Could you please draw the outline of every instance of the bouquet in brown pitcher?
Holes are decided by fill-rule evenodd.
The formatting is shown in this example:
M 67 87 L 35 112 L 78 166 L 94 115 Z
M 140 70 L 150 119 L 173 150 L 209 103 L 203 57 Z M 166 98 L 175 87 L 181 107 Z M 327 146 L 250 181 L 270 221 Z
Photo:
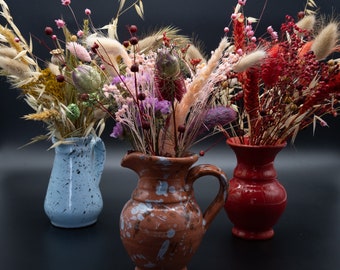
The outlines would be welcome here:
M 127 138 L 132 144 L 133 150 L 152 155 L 178 157 L 185 155 L 196 142 L 219 131 L 215 126 L 224 126 L 236 118 L 236 112 L 228 106 L 220 105 L 215 106 L 212 96 L 214 92 L 213 84 L 215 78 L 213 74 L 225 49 L 230 45 L 224 37 L 219 46 L 207 62 L 197 48 L 181 36 L 170 35 L 171 29 L 163 30 L 139 41 L 136 35 L 137 27 L 133 25 L 129 29 L 132 35 L 129 41 L 122 43 L 127 47 L 131 57 L 128 61 L 132 63 L 118 69 L 111 63 L 107 63 L 116 74 L 111 84 L 104 85 L 105 92 L 113 96 L 117 109 L 114 117 L 116 122 L 111 136 L 117 138 Z M 99 43 L 97 52 L 104 60 L 107 49 Z

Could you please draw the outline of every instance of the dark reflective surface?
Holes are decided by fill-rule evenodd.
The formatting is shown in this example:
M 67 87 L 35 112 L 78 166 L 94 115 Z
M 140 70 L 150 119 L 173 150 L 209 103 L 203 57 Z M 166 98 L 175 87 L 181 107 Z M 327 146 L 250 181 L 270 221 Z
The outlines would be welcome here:
M 2 270 L 19 270 L 24 269 L 47 270 L 97 269 L 104 270 L 126 270 L 134 268 L 121 243 L 119 236 L 119 214 L 125 203 L 129 198 L 137 179 L 133 172 L 119 166 L 120 159 L 125 152 L 110 150 L 101 183 L 104 207 L 97 223 L 93 226 L 81 229 L 61 229 L 51 226 L 43 210 L 43 203 L 49 177 L 51 163 L 53 159 L 53 151 L 47 152 L 43 149 L 26 150 L 0 151 L 1 158 L 0 191 L 0 261 Z M 275 235 L 273 239 L 265 241 L 245 241 L 231 236 L 231 225 L 223 209 L 219 214 L 210 227 L 188 268 L 194 270 L 209 269 L 271 269 L 316 269 L 335 270 L 340 268 L 339 251 L 340 247 L 340 155 L 336 151 L 298 151 L 288 148 L 278 155 L 276 163 L 279 179 L 288 192 L 288 206 L 275 228 Z M 199 163 L 212 163 L 223 168 L 230 177 L 235 162 L 233 154 L 227 147 L 220 147 L 199 160 Z M 204 176 L 195 186 L 196 197 L 203 210 L 211 200 L 216 191 L 215 181 L 205 181 Z

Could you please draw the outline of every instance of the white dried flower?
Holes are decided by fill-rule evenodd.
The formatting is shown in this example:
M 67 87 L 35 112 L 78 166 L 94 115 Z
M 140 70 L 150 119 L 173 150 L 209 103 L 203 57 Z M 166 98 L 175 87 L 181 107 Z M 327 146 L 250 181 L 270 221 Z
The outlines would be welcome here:
M 240 61 L 235 64 L 233 68 L 234 71 L 237 72 L 242 72 L 253 66 L 260 64 L 262 60 L 266 57 L 266 53 L 264 50 L 260 49 L 246 55 L 240 59 Z
M 6 57 L 0 56 L 0 69 L 2 69 L 4 73 L 8 75 L 13 76 L 21 80 L 24 79 L 26 79 L 31 76 L 30 75 L 31 70 L 30 70 L 29 66 L 25 64 L 20 61 L 16 60 Z
M 313 30 L 316 20 L 315 16 L 313 15 L 309 15 L 307 16 L 306 16 L 297 22 L 296 25 L 297 26 L 301 29 L 309 31 Z
M 330 22 L 327 26 L 322 29 L 322 30 L 317 36 L 313 42 L 311 49 L 314 53 L 317 59 L 320 60 L 325 58 L 330 54 L 332 53 L 337 44 L 339 37 L 338 24 L 334 22 Z
M 106 69 L 112 76 L 116 76 L 119 70 L 118 66 L 117 59 L 120 56 L 123 60 L 126 66 L 131 67 L 131 60 L 125 48 L 121 43 L 114 39 L 103 37 L 99 37 L 95 35 L 91 35 L 86 40 L 88 47 L 92 47 L 95 43 L 99 45 L 97 50 L 103 60 Z

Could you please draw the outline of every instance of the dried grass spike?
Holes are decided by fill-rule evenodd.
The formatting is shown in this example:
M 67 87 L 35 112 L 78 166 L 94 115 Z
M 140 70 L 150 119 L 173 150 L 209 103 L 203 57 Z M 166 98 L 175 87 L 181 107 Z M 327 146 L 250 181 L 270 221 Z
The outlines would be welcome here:
M 266 57 L 266 53 L 264 50 L 258 49 L 260 50 L 257 50 L 244 56 L 239 62 L 234 65 L 233 70 L 236 72 L 242 72 L 253 66 L 260 64 L 262 60 Z
M 335 49 L 339 40 L 339 35 L 338 24 L 334 22 L 330 22 L 327 26 L 322 29 L 315 39 L 311 47 L 311 49 L 314 53 L 317 59 L 320 60 L 325 58 L 332 53 Z
M 310 15 L 306 16 L 296 23 L 296 26 L 303 30 L 311 31 L 313 30 L 315 25 L 316 19 L 315 15 Z

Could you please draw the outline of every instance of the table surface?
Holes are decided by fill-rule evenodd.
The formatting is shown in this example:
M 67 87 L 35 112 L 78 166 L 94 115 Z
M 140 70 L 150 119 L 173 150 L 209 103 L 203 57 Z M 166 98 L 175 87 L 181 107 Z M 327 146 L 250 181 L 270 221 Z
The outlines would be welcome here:
M 17 150 L 13 146 L 0 147 L 0 269 L 5 270 L 33 269 L 38 270 L 125 270 L 134 269 L 133 264 L 126 253 L 119 238 L 119 215 L 136 184 L 137 178 L 133 172 L 120 166 L 120 160 L 124 152 L 113 149 L 109 149 L 100 187 L 103 195 L 104 207 L 96 225 L 80 229 L 60 229 L 51 225 L 43 210 L 43 203 L 54 155 L 53 151 L 28 148 Z M 280 182 L 285 186 L 288 194 L 287 208 L 275 227 L 275 235 L 272 239 L 264 241 L 248 241 L 236 238 L 231 235 L 232 225 L 223 209 L 218 215 L 205 235 L 198 250 L 188 266 L 188 270 L 215 269 L 230 269 L 293 270 L 297 269 L 336 270 L 340 268 L 340 152 L 335 150 L 299 151 L 287 147 L 276 159 L 275 164 Z M 235 164 L 235 158 L 232 152 L 226 148 L 219 148 L 199 160 L 199 163 L 211 163 L 221 167 L 230 177 Z M 203 210 L 212 199 L 217 189 L 217 181 L 211 181 L 205 177 L 195 185 L 195 195 Z

